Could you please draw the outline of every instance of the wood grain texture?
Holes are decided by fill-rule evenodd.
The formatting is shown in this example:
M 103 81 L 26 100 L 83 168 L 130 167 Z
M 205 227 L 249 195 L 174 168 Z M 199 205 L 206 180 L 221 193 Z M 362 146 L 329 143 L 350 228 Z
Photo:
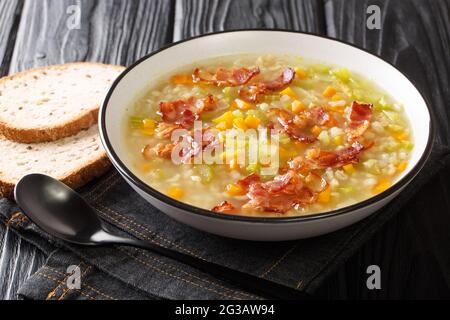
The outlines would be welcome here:
M 13 61 L 10 68 L 10 73 L 38 66 L 75 61 L 95 61 L 116 64 L 128 65 L 140 57 L 165 44 L 172 39 L 170 20 L 172 19 L 171 2 L 166 0 L 138 1 L 102 0 L 96 1 L 48 0 L 42 1 L 26 0 L 14 50 Z M 73 4 L 78 4 L 81 11 L 79 29 L 73 29 L 75 18 Z
M 422 298 L 450 298 L 450 256 L 447 249 L 450 245 L 450 214 L 449 210 L 450 180 L 450 168 L 446 168 L 441 174 L 432 180 L 385 226 L 354 256 L 333 275 L 320 289 L 322 295 L 329 297 L 377 299 Z M 427 1 L 423 0 L 392 1 L 370 0 L 327 0 L 324 2 L 327 32 L 329 36 L 351 42 L 381 56 L 394 64 L 412 80 L 437 112 L 438 141 L 449 146 L 450 86 L 449 80 L 450 74 L 450 0 Z M 366 267 L 372 264 L 380 265 L 382 275 L 382 290 L 368 290 L 366 286 Z M 370 30 L 366 28 L 366 10 L 368 5 L 378 5 L 381 10 L 381 30 Z
M 438 140 L 448 146 L 450 145 L 450 107 L 450 37 L 450 0 L 417 0 L 395 1 L 369 0 L 326 0 L 324 5 L 328 35 L 357 44 L 381 56 L 394 64 L 410 78 L 425 96 L 436 112 L 439 132 Z M 368 5 L 378 5 L 381 10 L 381 30 L 369 30 L 366 26 L 366 20 L 369 15 L 366 12 Z
M 450 0 L 407 0 L 403 1 L 359 0 L 286 0 L 280 1 L 258 0 L 186 0 L 80 1 L 82 13 L 80 29 L 69 30 L 66 25 L 68 17 L 67 8 L 77 0 L 26 0 L 21 16 L 22 1 L 0 0 L 0 74 L 21 70 L 35 66 L 79 60 L 101 61 L 128 65 L 139 57 L 168 42 L 208 32 L 241 28 L 283 28 L 320 33 L 352 42 L 381 55 L 394 63 L 411 78 L 439 110 L 440 141 L 449 144 L 450 68 L 449 64 Z M 448 168 L 433 180 L 394 218 L 370 241 L 321 286 L 318 294 L 330 298 L 449 298 L 450 257 L 448 253 L 450 216 L 450 169 Z M 14 299 L 19 285 L 44 262 L 45 257 L 41 251 L 22 241 L 13 233 L 0 224 L 0 298 Z M 365 29 L 366 7 L 370 4 L 378 4 L 382 10 L 382 30 Z M 366 267 L 371 264 L 380 265 L 382 273 L 382 290 L 369 291 L 366 286 Z
M 176 0 L 175 12 L 174 41 L 197 35 L 216 31 L 247 28 L 275 28 L 306 31 L 318 33 L 324 33 L 323 10 L 320 0 L 306 0 L 302 1 L 288 0 L 273 1 L 265 0 L 251 0 L 247 1 L 235 0 Z
M 20 19 L 20 14 L 22 9 L 23 3 L 22 1 L 12 0 L 2 0 L 0 3 L 0 77 L 5 75 L 8 73 L 9 65 L 11 60 L 12 52 L 16 38 L 16 35 Z
M 34 246 L 24 241 L 4 225 L 0 223 L 0 299 L 8 300 L 11 299 L 16 299 L 18 290 L 24 281 L 44 264 L 46 257 L 41 251 Z
M 21 1 L 3 0 L 0 3 L 0 61 L 2 61 L 2 71 L 5 75 L 7 70 L 11 73 L 38 66 L 77 61 L 98 61 L 107 63 L 127 65 L 144 55 L 172 40 L 173 3 L 167 0 L 137 1 L 104 0 L 96 1 L 86 0 L 82 1 L 66 0 L 26 0 L 23 6 Z M 23 241 L 1 224 L 0 229 L 0 299 L 14 299 L 18 289 L 24 280 L 44 263 L 45 255 L 33 246 Z M 73 12 L 67 9 L 73 4 L 79 4 L 81 9 L 80 29 L 71 29 L 67 27 L 68 20 Z

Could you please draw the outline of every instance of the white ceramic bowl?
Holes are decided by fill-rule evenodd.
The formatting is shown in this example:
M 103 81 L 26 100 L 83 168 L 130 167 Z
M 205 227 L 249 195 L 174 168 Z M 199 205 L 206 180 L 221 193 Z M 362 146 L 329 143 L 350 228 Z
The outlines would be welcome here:
M 277 30 L 241 30 L 209 34 L 176 43 L 144 57 L 125 70 L 113 84 L 101 108 L 99 116 L 100 132 L 103 144 L 113 164 L 129 184 L 145 199 L 164 213 L 181 222 L 202 230 L 223 236 L 248 240 L 271 241 L 287 240 L 312 237 L 334 231 L 361 220 L 384 206 L 398 194 L 416 175 L 422 168 L 431 150 L 434 134 L 431 114 L 423 97 L 410 81 L 395 67 L 374 55 L 347 43 L 310 34 Z M 259 218 L 219 214 L 174 200 L 152 188 L 135 175 L 128 167 L 127 149 L 124 143 L 122 127 L 126 107 L 151 84 L 152 80 L 174 69 L 203 59 L 239 53 L 277 53 L 298 55 L 342 66 L 359 73 L 374 81 L 396 99 L 404 104 L 406 113 L 410 120 L 414 135 L 415 145 L 408 167 L 389 189 L 371 198 L 356 204 L 336 210 L 306 216 L 279 218 Z

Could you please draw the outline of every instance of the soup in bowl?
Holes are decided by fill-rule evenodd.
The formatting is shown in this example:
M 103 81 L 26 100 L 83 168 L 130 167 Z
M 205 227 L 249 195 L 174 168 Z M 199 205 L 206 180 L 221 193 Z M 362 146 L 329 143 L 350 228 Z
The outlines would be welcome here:
M 162 211 L 183 222 L 213 233 L 252 240 L 283 240 L 311 236 L 335 230 L 365 217 L 392 199 L 420 169 L 428 154 L 432 135 L 430 115 L 423 99 L 411 83 L 397 70 L 377 57 L 340 42 L 306 34 L 275 31 L 238 31 L 201 37 L 175 45 L 147 57 L 128 69 L 114 84 L 101 110 L 100 117 L 102 139 L 114 164 L 134 189 Z M 222 41 L 234 42 L 234 46 L 227 47 Z M 273 45 L 268 45 L 265 36 L 274 41 Z M 197 47 L 206 48 L 199 53 Z

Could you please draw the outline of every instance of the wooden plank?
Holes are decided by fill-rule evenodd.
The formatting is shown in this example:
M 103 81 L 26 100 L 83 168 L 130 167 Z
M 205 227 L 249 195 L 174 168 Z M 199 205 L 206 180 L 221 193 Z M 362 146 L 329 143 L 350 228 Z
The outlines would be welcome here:
M 15 299 L 17 290 L 26 278 L 31 274 L 36 271 L 39 266 L 43 264 L 45 257 L 42 252 L 26 242 L 22 242 L 20 238 L 8 229 L 2 223 L 0 225 L 0 299 Z M 11 60 L 12 55 L 17 32 L 20 20 L 23 1 L 9 0 L 4 0 L 0 2 L 0 77 L 7 74 Z
M 6 75 L 8 71 L 16 36 L 17 31 L 20 19 L 20 15 L 23 3 L 22 1 L 12 0 L 2 0 L 0 3 L 0 77 Z
M 343 298 L 441 298 L 450 296 L 450 280 L 447 271 L 450 267 L 450 254 L 448 253 L 450 216 L 448 211 L 450 190 L 450 169 L 448 168 L 431 181 L 368 243 L 321 287 L 321 293 L 326 296 L 339 296 Z M 351 42 L 379 55 L 393 63 L 411 79 L 430 102 L 437 115 L 438 142 L 449 145 L 450 136 L 450 107 L 450 60 L 448 54 L 450 47 L 450 0 L 425 1 L 421 0 L 397 1 L 365 0 L 326 0 L 324 4 L 327 30 L 327 35 Z M 382 290 L 368 290 L 365 284 L 367 278 L 366 267 L 372 264 L 380 265 L 382 275 Z M 378 5 L 381 11 L 381 29 L 366 29 L 367 9 L 368 5 Z M 432 198 L 433 205 L 429 206 Z
M 395 1 L 367 0 L 325 0 L 325 12 L 328 35 L 354 43 L 380 55 L 385 59 L 393 63 L 409 77 L 426 96 L 436 112 L 440 134 L 437 138 L 448 146 L 450 145 L 450 112 L 448 107 L 450 103 L 450 61 L 449 57 L 450 47 L 450 0 L 427 1 L 421 0 Z M 371 15 L 366 12 L 368 5 L 377 5 L 381 11 L 381 29 L 369 30 L 366 26 L 366 19 Z
M 19 15 L 22 3 L 11 0 L 1 0 L 0 5 L 0 61 L 2 61 L 2 72 L 6 75 L 8 68 L 11 73 L 38 66 L 75 61 L 99 61 L 109 63 L 127 65 L 144 55 L 172 40 L 173 5 L 171 1 L 164 0 L 140 1 L 101 0 L 97 1 L 48 0 L 44 1 L 26 0 L 24 4 L 21 19 Z M 27 277 L 43 264 L 45 257 L 42 252 L 25 242 L 1 225 L 0 230 L 0 299 L 14 299 L 18 288 Z M 80 3 L 81 11 L 79 29 L 67 27 L 72 26 L 74 10 L 71 6 Z M 18 27 L 17 37 L 13 26 Z
M 237 0 L 176 0 L 175 12 L 174 41 L 197 35 L 216 31 L 246 28 L 275 28 L 297 30 L 319 33 L 324 33 L 324 27 L 323 12 L 320 0 L 307 0 L 303 1 L 287 0 L 280 1 L 258 0 L 243 1 Z
M 172 18 L 171 2 L 166 0 L 146 1 L 136 1 L 104 0 L 94 1 L 48 0 L 42 1 L 26 0 L 14 50 L 13 61 L 10 68 L 10 73 L 38 66 L 75 61 L 97 61 L 116 64 L 128 65 L 140 57 L 163 45 L 172 39 L 170 22 Z M 80 11 L 80 21 L 77 25 L 76 13 Z M 79 7 L 73 7 L 78 3 Z
M 32 245 L 24 241 L 2 224 L 0 224 L 0 299 L 4 300 L 17 299 L 17 291 L 26 279 L 35 272 L 44 264 L 46 257 L 41 251 Z

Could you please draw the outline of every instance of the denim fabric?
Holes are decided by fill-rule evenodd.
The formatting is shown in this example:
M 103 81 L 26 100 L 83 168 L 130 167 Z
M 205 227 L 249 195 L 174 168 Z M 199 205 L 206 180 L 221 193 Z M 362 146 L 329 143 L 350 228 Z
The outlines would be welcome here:
M 80 191 L 108 224 L 109 228 L 117 233 L 126 234 L 205 259 L 247 273 L 255 279 L 264 278 L 293 289 L 313 292 L 326 277 L 369 238 L 405 204 L 440 168 L 450 162 L 449 150 L 436 145 L 424 169 L 405 190 L 381 211 L 354 225 L 327 235 L 310 239 L 276 243 L 262 243 L 229 239 L 205 233 L 178 223 L 157 210 L 136 194 L 114 170 Z M 99 248 L 70 245 L 56 241 L 46 235 L 24 217 L 14 203 L 2 198 L 0 202 L 0 213 L 6 223 L 24 238 L 38 246 L 50 256 L 46 265 L 30 278 L 20 290 L 20 297 L 38 299 L 157 299 L 258 299 L 266 297 L 239 289 L 239 284 L 223 282 L 186 265 L 144 250 L 120 246 Z M 65 290 L 64 280 L 67 275 L 66 270 L 69 265 L 79 265 L 83 273 L 81 290 Z

